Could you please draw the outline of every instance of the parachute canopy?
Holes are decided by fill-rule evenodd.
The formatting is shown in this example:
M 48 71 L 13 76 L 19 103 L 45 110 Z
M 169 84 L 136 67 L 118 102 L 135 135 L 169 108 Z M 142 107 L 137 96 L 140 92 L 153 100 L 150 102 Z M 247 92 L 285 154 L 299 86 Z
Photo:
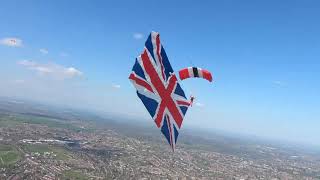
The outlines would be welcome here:
M 212 74 L 207 70 L 201 69 L 203 68 L 193 67 L 187 67 L 189 68 L 185 68 L 179 71 L 179 76 L 181 80 L 183 80 L 189 78 L 202 78 L 207 80 L 211 82 L 212 82 Z

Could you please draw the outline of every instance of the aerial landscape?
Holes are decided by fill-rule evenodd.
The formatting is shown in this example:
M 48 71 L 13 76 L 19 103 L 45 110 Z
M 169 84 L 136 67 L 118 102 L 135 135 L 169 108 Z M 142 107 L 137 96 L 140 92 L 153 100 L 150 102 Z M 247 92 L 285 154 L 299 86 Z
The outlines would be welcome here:
M 140 0 L 136 1 L 122 0 L 113 1 L 99 0 L 86 1 L 72 0 L 2 0 L 0 7 L 0 180 L 241 180 L 320 180 L 320 35 L 320 0 L 269 0 L 265 1 L 249 0 L 211 0 L 205 1 L 183 0 Z
M 121 179 L 240 179 L 320 179 L 320 151 L 303 149 L 296 146 L 286 146 L 266 141 L 250 140 L 206 132 L 194 136 L 190 131 L 186 130 L 180 140 L 175 153 L 168 147 L 152 125 L 135 125 L 135 123 L 123 123 L 101 117 L 92 113 L 66 109 L 61 109 L 34 103 L 2 98 L 0 102 L 0 179 Z

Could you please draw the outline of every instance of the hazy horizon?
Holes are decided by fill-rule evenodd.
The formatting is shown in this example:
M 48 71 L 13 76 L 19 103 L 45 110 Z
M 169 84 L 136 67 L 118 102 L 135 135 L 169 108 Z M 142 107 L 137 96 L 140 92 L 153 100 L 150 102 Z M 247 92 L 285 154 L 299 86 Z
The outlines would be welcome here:
M 0 96 L 0 102 L 4 100 L 11 103 L 19 105 L 25 104 L 26 105 L 30 105 L 30 108 L 40 108 L 47 107 L 53 109 L 49 109 L 52 113 L 62 110 L 62 113 L 88 113 L 95 116 L 99 117 L 98 121 L 102 120 L 106 123 L 110 123 L 109 121 L 122 124 L 123 123 L 130 126 L 131 125 L 144 128 L 148 127 L 147 131 L 152 131 L 156 134 L 159 133 L 156 127 L 154 127 L 154 123 L 152 119 L 146 116 L 146 117 L 131 116 L 123 113 L 116 113 L 106 110 L 108 109 L 102 110 L 84 108 L 66 105 L 67 104 L 52 103 L 41 101 L 37 101 L 30 99 L 26 99 L 15 97 L 8 97 Z M 216 138 L 217 135 L 229 138 L 236 139 L 249 143 L 254 143 L 269 144 L 276 147 L 282 147 L 296 148 L 308 150 L 315 150 L 318 152 L 320 149 L 320 145 L 318 144 L 294 141 L 286 139 L 282 139 L 265 136 L 262 136 L 258 134 L 253 134 L 242 132 L 236 132 L 223 129 L 197 126 L 186 124 L 184 124 L 180 132 L 183 134 L 187 133 L 188 135 L 192 134 L 196 137 L 207 138 Z M 91 120 L 95 121 L 98 119 L 86 119 L 91 121 Z M 28 111 L 27 108 L 23 110 Z

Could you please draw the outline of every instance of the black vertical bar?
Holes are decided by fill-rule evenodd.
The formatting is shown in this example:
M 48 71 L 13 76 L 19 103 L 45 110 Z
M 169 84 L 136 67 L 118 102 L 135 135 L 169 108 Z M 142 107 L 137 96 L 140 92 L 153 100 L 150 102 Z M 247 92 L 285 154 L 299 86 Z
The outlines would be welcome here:
M 194 78 L 195 77 L 199 77 L 198 70 L 196 67 L 191 68 L 193 69 Z

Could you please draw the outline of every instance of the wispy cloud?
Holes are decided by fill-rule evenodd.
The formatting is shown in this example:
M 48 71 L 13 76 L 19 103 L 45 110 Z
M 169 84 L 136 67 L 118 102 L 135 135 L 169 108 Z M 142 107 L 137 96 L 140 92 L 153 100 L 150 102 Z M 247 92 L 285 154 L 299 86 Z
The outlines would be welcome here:
M 281 87 L 286 86 L 286 83 L 281 81 L 275 80 L 277 81 L 272 81 L 272 84 L 276 86 Z
M 134 33 L 133 36 L 133 38 L 138 40 L 143 38 L 143 34 L 141 33 Z
M 122 88 L 121 87 L 121 86 L 117 84 L 112 84 L 112 87 L 116 89 Z
M 199 102 L 196 102 L 195 105 L 199 107 L 204 107 L 205 105 Z
M 46 75 L 54 77 L 61 79 L 73 78 L 78 76 L 82 76 L 83 74 L 82 72 L 77 69 L 73 67 L 64 67 L 64 66 L 53 63 L 47 64 L 39 63 L 32 61 L 27 60 L 23 60 L 18 62 L 18 65 L 20 65 L 38 73 L 42 75 Z
M 69 54 L 65 52 L 61 52 L 60 55 L 62 57 L 68 57 L 69 55 Z
M 10 37 L 6 38 L 4 38 L 0 40 L 0 44 L 7 46 L 14 47 L 22 47 L 23 45 L 22 40 L 18 38 Z
M 44 48 L 41 48 L 39 51 L 43 54 L 45 55 L 48 54 L 48 50 Z
M 19 79 L 15 80 L 14 79 L 13 83 L 18 84 L 26 83 L 25 82 L 25 80 Z

